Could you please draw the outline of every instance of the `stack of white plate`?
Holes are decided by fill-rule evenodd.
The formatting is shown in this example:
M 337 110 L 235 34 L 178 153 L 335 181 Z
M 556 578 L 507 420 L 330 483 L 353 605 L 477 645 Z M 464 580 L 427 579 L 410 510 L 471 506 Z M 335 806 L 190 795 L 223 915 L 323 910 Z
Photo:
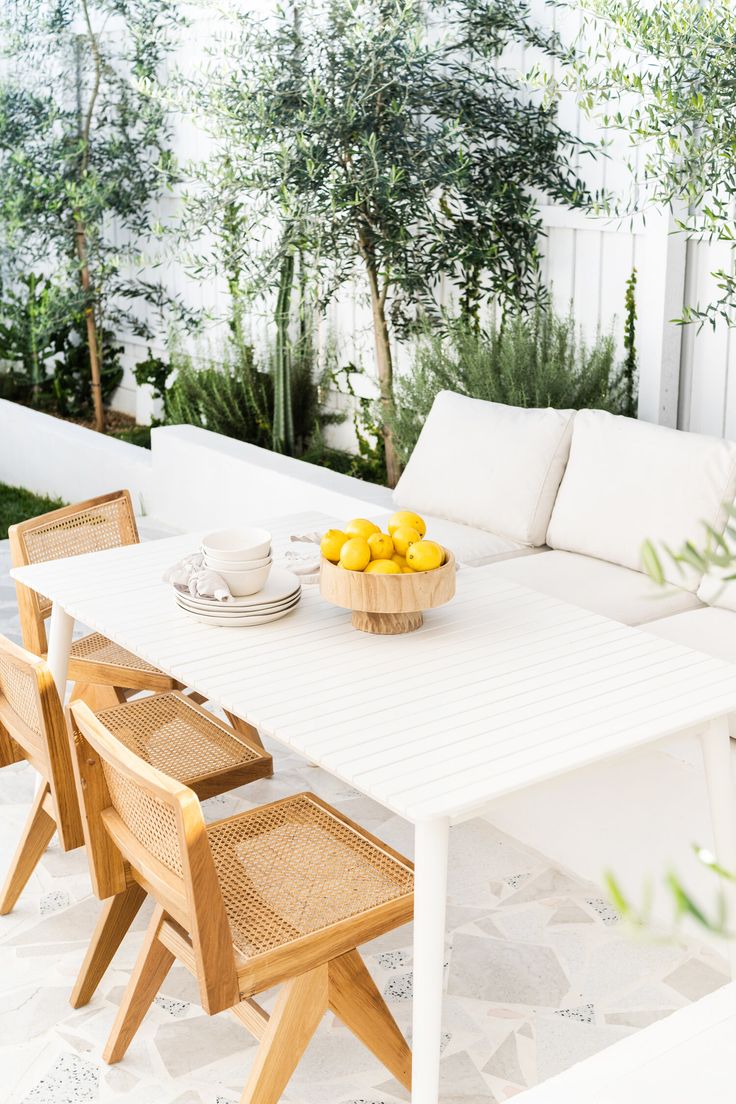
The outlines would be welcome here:
M 266 584 L 257 594 L 220 600 L 204 597 L 192 597 L 187 589 L 174 586 L 176 602 L 181 608 L 201 622 L 213 626 L 240 627 L 264 624 L 284 617 L 296 607 L 301 597 L 301 584 L 295 575 L 283 569 L 273 568 Z

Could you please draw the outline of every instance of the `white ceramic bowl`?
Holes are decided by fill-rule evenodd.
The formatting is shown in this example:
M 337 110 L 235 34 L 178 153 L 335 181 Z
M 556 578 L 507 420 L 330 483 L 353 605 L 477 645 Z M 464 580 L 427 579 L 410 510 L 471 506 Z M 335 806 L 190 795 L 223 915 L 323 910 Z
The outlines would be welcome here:
M 257 593 L 266 585 L 271 569 L 271 564 L 269 563 L 262 567 L 248 570 L 227 570 L 218 572 L 222 578 L 227 584 L 233 596 L 240 597 Z
M 222 530 L 209 533 L 202 540 L 202 551 L 220 561 L 239 562 L 262 559 L 269 554 L 271 542 L 271 534 L 262 528 L 243 528 Z
M 224 571 L 245 571 L 263 567 L 271 564 L 272 560 L 271 554 L 259 559 L 249 560 L 233 561 L 221 560 L 206 553 L 204 556 L 204 566 L 221 574 Z

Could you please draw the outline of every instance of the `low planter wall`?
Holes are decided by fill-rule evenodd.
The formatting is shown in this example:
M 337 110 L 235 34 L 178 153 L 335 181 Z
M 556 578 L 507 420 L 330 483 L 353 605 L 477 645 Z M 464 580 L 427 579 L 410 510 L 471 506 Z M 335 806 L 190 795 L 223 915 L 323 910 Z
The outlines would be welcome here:
M 152 432 L 152 451 L 147 450 L 5 400 L 0 400 L 0 481 L 73 502 L 122 488 L 130 489 L 137 513 L 151 515 L 177 529 L 226 525 L 259 517 L 318 510 L 346 519 L 358 513 L 376 513 L 391 508 L 390 490 L 192 426 L 159 427 Z
M 179 529 L 223 526 L 258 517 L 318 510 L 346 520 L 357 513 L 376 513 L 391 508 L 391 491 L 385 488 L 192 426 L 167 426 L 152 431 L 153 480 L 150 511 L 160 520 Z
M 0 400 L 0 482 L 24 487 L 35 492 L 73 502 L 125 487 L 130 490 L 137 513 L 149 513 L 149 500 L 153 476 L 151 455 L 148 450 L 104 435 L 6 400 Z

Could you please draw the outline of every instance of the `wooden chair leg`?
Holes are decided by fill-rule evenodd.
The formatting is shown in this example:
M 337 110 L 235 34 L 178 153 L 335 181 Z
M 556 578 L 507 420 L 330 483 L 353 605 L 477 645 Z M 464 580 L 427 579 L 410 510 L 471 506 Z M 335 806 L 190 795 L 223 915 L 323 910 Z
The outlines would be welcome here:
M 289 981 L 283 985 L 263 1036 L 248 1081 L 241 1098 L 241 1104 L 277 1104 L 292 1074 L 328 1007 L 328 975 L 326 966 L 321 966 Z
M 116 1018 L 103 1054 L 104 1061 L 113 1064 L 121 1060 L 155 997 L 174 960 L 174 956 L 159 939 L 159 934 L 164 917 L 162 906 L 157 906 L 151 920 L 135 967 L 125 992 Z
M 250 742 L 263 749 L 264 745 L 256 728 L 227 710 L 224 710 L 225 715 L 232 726 L 235 730 L 247 738 Z
M 71 1007 L 78 1008 L 88 1003 L 95 991 L 146 897 L 146 893 L 138 883 L 133 883 L 122 892 L 105 901 L 93 935 L 70 998 Z
M 126 701 L 126 695 L 124 689 L 110 685 L 75 682 L 70 697 L 70 702 L 82 700 L 95 712 L 114 707 Z
M 406 1089 L 411 1090 L 411 1051 L 357 950 L 353 950 L 329 962 L 329 1007 L 335 1014 L 376 1056 Z
M 45 784 L 39 787 L 2 891 L 0 893 L 0 915 L 6 915 L 12 910 L 56 831 L 56 822 L 43 806 L 50 795 L 49 785 Z

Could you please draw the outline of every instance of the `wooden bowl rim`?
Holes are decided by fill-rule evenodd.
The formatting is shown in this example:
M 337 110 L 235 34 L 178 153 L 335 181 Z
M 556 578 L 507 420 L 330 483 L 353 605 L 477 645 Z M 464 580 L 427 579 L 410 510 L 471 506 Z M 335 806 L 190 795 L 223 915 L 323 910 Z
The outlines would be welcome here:
M 454 596 L 455 590 L 454 582 L 456 563 L 454 554 L 443 546 L 447 560 L 438 568 L 428 571 L 384 575 L 345 570 L 325 557 L 321 556 L 320 579 L 320 592 L 327 601 L 341 608 L 364 612 L 383 613 L 418 612 L 444 604 Z M 422 593 L 429 579 L 436 580 L 436 586 L 432 586 L 426 594 Z M 384 600 L 390 608 L 382 609 L 382 594 L 386 596 Z

